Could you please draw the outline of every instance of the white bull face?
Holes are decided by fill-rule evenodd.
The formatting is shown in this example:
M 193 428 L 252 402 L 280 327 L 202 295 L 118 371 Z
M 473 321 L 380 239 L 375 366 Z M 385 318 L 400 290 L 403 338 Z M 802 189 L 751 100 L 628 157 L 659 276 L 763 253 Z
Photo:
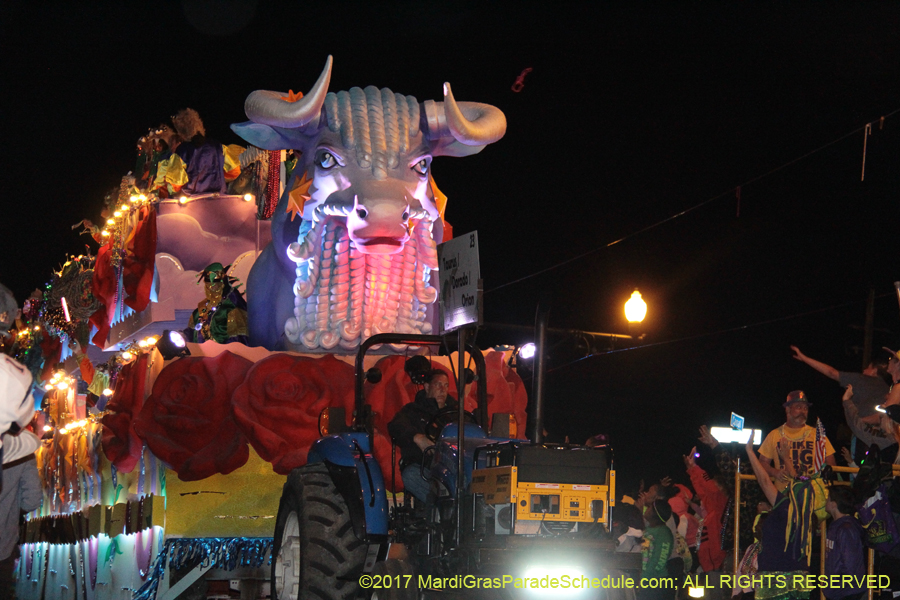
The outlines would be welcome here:
M 448 83 L 443 86 L 443 101 L 423 101 L 372 86 L 328 93 L 332 64 L 330 56 L 316 82 L 304 96 L 258 89 L 245 100 L 245 111 L 250 121 L 232 126 L 233 130 L 250 143 L 265 150 L 300 149 L 303 163 L 296 168 L 311 180 L 301 226 L 287 227 L 287 198 L 283 198 L 273 220 L 273 241 L 266 256 L 278 258 L 256 261 L 251 279 L 276 293 L 254 292 L 250 303 L 251 337 L 290 348 L 314 350 L 353 349 L 366 337 L 382 332 L 431 333 L 427 307 L 437 299 L 437 292 L 430 284 L 431 271 L 438 267 L 433 225 L 441 226 L 430 179 L 431 158 L 437 156 L 463 157 L 475 154 L 504 135 L 507 123 L 501 110 L 486 104 L 456 101 Z
M 329 132 L 322 136 L 307 163 L 307 175 L 313 182 L 310 188 L 310 200 L 304 210 L 304 217 L 309 219 L 316 208 L 321 207 L 326 214 L 345 218 L 349 237 L 359 251 L 368 254 L 394 254 L 400 252 L 409 238 L 410 219 L 426 218 L 434 222 L 440 215 L 432 197 L 429 176 L 432 157 L 422 140 L 411 140 L 412 151 L 399 156 L 389 154 L 389 164 L 374 164 L 371 158 L 358 148 L 349 149 L 341 146 L 339 136 Z

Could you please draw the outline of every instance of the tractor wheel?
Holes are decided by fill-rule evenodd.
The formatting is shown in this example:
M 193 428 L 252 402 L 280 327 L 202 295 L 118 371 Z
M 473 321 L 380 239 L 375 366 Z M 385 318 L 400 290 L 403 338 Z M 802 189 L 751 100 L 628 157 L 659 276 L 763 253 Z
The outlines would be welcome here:
M 358 589 L 358 578 L 362 572 L 367 546 L 355 536 L 346 504 L 335 488 L 325 465 L 319 463 L 294 469 L 284 487 L 277 518 L 274 539 L 271 581 L 272 600 L 349 600 L 355 596 Z
M 416 574 L 412 564 L 405 560 L 389 559 L 382 562 L 376 563 L 373 569 L 372 574 L 375 579 L 381 582 L 381 589 L 373 590 L 371 600 L 416 600 L 418 596 L 418 584 Z

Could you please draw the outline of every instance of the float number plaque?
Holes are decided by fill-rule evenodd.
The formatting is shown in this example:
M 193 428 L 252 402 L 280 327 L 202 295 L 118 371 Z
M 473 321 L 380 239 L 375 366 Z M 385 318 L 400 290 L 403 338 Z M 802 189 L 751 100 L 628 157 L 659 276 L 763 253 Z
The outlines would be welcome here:
M 481 323 L 481 290 L 480 269 L 477 232 L 472 232 L 437 245 L 440 303 L 441 333 L 446 333 L 467 325 Z

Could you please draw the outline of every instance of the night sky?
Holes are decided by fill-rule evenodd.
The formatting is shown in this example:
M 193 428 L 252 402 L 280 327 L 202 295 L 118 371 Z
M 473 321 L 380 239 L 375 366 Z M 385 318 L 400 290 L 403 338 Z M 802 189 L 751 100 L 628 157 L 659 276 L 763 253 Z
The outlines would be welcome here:
M 866 297 L 875 290 L 875 347 L 900 344 L 900 314 L 892 283 L 900 278 L 896 257 L 900 168 L 900 6 L 895 3 L 821 3 L 367 2 L 219 2 L 191 0 L 180 3 L 3 3 L 0 7 L 3 83 L 4 250 L 0 279 L 21 301 L 67 257 L 97 246 L 69 228 L 84 217 L 98 221 L 103 197 L 135 163 L 134 141 L 184 106 L 199 110 L 211 138 L 241 144 L 227 126 L 244 120 L 243 99 L 254 89 L 309 89 L 330 53 L 335 57 L 331 91 L 373 84 L 424 99 L 441 99 L 441 83 L 450 81 L 457 99 L 494 104 L 508 115 L 508 135 L 475 157 L 436 159 L 432 172 L 449 201 L 446 215 L 457 234 L 478 230 L 486 322 L 532 325 L 538 300 L 550 307 L 550 327 L 627 333 L 622 305 L 636 286 L 649 304 L 644 347 L 589 356 L 570 339 L 552 338 L 548 377 L 549 429 L 579 442 L 598 431 L 611 434 L 621 485 L 670 474 L 682 478 L 681 454 L 690 449 L 700 423 L 726 424 L 731 410 L 746 416 L 749 425 L 768 429 L 783 422 L 782 401 L 790 389 L 806 389 L 831 436 L 842 419 L 839 386 L 791 358 L 790 343 L 841 370 L 860 370 Z M 487 330 L 478 334 L 482 344 L 522 341 Z M 861 181 L 865 123 L 874 123 L 866 147 L 865 180 Z M 524 68 L 532 68 L 518 94 L 509 89 Z

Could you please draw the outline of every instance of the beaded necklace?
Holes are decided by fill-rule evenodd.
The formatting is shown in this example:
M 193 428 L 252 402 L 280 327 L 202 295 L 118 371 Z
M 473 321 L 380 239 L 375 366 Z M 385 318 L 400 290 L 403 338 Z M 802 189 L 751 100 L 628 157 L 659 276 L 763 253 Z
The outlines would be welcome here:
M 808 429 L 804 428 L 805 430 L 801 438 L 794 438 L 788 437 L 785 433 L 785 425 L 783 424 L 780 429 L 781 438 L 792 442 L 805 441 L 809 435 L 812 429 Z

